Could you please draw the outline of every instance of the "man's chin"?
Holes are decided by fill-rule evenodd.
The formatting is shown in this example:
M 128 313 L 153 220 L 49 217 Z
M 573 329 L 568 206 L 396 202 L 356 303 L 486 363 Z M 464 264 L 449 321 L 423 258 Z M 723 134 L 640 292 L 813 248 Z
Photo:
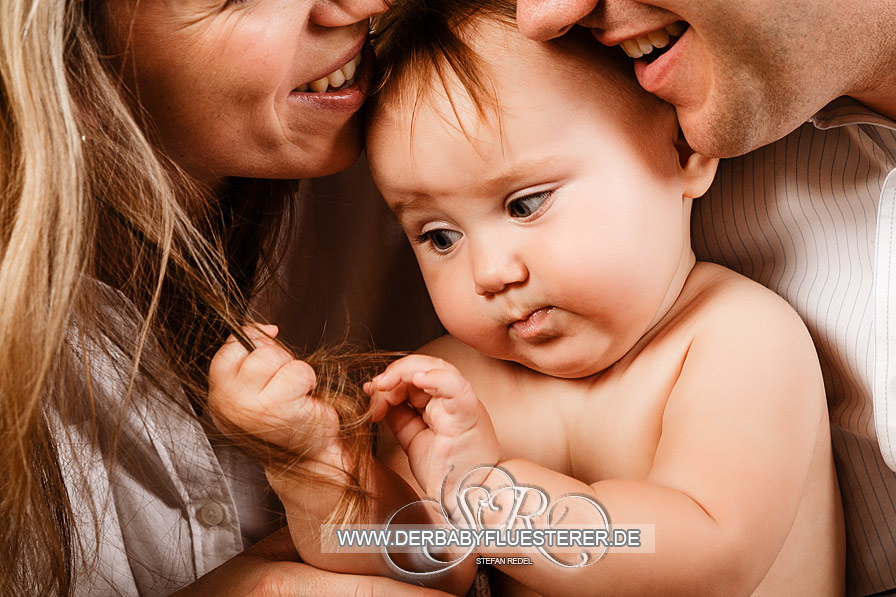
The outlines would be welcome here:
M 749 126 L 742 117 L 731 117 L 723 119 L 701 112 L 690 114 L 677 113 L 683 133 L 691 148 L 696 152 L 705 156 L 721 158 L 727 158 L 740 156 L 778 139 L 774 134 L 762 135 L 761 127 Z
M 677 109 L 677 113 L 684 136 L 693 150 L 705 156 L 721 158 L 738 157 L 764 146 L 775 142 L 791 133 L 808 120 L 815 112 L 802 116 L 797 115 L 798 110 L 791 110 L 790 118 L 778 117 L 771 114 L 769 109 L 763 112 L 750 111 L 746 105 L 735 109 L 715 110 L 710 107 L 703 107 L 692 112 L 687 112 Z

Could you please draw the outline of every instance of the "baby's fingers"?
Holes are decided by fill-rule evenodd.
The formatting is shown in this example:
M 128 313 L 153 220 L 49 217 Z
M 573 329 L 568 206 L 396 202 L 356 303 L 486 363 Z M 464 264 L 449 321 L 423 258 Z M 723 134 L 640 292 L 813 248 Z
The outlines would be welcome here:
M 417 435 L 427 429 L 428 427 L 419 413 L 406 404 L 401 404 L 389 410 L 385 417 L 385 421 L 391 430 L 401 448 L 407 453 L 412 442 Z
M 389 390 L 401 383 L 410 383 L 415 373 L 422 372 L 437 368 L 456 370 L 452 365 L 441 359 L 427 355 L 415 354 L 400 359 L 390 364 L 383 373 L 375 377 L 372 381 L 379 390 Z
M 416 408 L 424 408 L 430 397 L 421 390 L 403 381 L 386 389 L 380 388 L 374 380 L 365 385 L 364 389 L 370 395 L 371 399 L 369 410 L 371 417 L 374 422 L 381 420 L 391 408 L 406 402 L 410 403 Z
M 446 399 L 444 406 L 446 413 L 453 414 L 459 412 L 463 409 L 474 409 L 477 402 L 475 395 L 468 381 L 455 370 L 439 368 L 423 372 L 419 372 L 413 376 L 413 384 L 430 396 Z

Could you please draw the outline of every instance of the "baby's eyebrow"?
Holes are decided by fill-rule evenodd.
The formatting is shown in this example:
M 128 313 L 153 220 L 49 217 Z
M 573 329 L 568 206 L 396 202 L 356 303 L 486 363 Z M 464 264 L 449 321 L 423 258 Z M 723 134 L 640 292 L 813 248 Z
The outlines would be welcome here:
M 399 222 L 404 225 L 406 216 L 410 202 L 408 201 L 402 201 L 390 206 L 392 211 Z
M 425 198 L 420 196 L 410 196 L 391 204 L 390 206 L 396 218 L 403 227 L 410 223 L 407 221 L 411 218 L 411 214 L 422 209 L 419 204 L 421 200 L 425 200 Z
M 477 182 L 474 188 L 468 189 L 477 195 L 492 196 L 506 196 L 523 186 L 550 182 L 557 174 L 557 169 L 553 165 L 563 163 L 562 156 L 554 153 L 547 153 L 530 157 L 523 157 L 505 164 L 499 169 Z M 424 191 L 406 189 L 396 190 L 399 198 L 395 200 L 390 199 L 389 204 L 398 221 L 405 227 L 412 224 L 413 214 L 425 210 L 429 202 L 445 193 L 449 195 L 449 190 L 435 188 Z
M 532 184 L 546 168 L 559 160 L 558 156 L 550 153 L 529 158 L 522 158 L 509 164 L 486 179 L 482 181 L 482 185 L 496 189 L 508 189 L 523 184 Z

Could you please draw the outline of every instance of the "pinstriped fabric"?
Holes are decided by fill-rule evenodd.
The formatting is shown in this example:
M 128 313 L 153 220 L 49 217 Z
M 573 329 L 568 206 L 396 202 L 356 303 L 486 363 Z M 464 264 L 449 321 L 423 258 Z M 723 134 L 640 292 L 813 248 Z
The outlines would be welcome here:
M 823 369 L 832 425 L 832 438 L 847 527 L 847 581 L 849 594 L 869 594 L 896 587 L 896 475 L 885 463 L 895 461 L 896 437 L 887 437 L 887 429 L 896 429 L 896 383 L 886 383 L 896 372 L 896 306 L 896 295 L 888 302 L 892 270 L 888 267 L 896 253 L 891 254 L 887 231 L 896 230 L 896 175 L 886 178 L 896 167 L 896 124 L 842 97 L 784 139 L 740 158 L 724 160 L 711 190 L 695 204 L 692 225 L 694 247 L 699 259 L 721 263 L 760 282 L 786 298 L 803 316 L 815 341 Z M 878 245 L 878 218 L 881 203 L 880 239 L 885 243 Z M 892 335 L 894 344 L 891 357 L 887 339 Z M 888 389 L 894 396 L 886 401 Z M 875 416 L 882 436 L 876 431 Z M 888 309 L 894 311 L 891 324 Z

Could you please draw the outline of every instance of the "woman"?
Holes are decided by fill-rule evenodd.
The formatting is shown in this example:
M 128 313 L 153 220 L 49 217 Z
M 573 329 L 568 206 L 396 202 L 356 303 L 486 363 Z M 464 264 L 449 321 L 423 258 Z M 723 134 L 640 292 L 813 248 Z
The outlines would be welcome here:
M 361 150 L 357 111 L 364 99 L 369 68 L 365 47 L 369 17 L 386 9 L 378 0 L 2 0 L 0 27 L 0 241 L 3 245 L 0 275 L 0 451 L 4 469 L 0 511 L 0 595 L 166 594 L 187 584 L 183 594 L 337 594 L 412 590 L 384 580 L 331 575 L 291 561 L 291 545 L 276 534 L 241 554 L 244 545 L 271 528 L 277 516 L 261 507 L 264 480 L 240 452 L 209 439 L 202 407 L 208 359 L 228 333 L 239 333 L 260 268 L 297 179 L 332 173 L 349 165 Z

